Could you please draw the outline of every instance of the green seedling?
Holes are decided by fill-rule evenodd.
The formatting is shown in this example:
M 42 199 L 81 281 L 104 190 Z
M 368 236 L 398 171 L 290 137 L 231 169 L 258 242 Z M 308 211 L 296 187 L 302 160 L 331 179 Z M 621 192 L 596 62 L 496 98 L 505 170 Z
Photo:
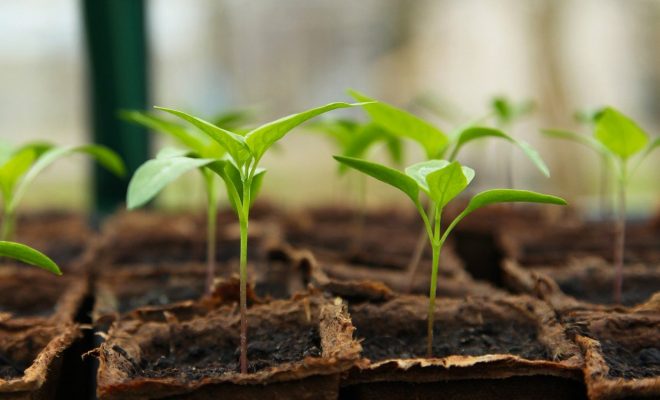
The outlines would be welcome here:
M 633 120 L 611 107 L 607 107 L 595 114 L 594 133 L 592 138 L 570 132 L 560 131 L 544 131 L 548 134 L 577 142 L 592 148 L 613 164 L 617 183 L 618 207 L 615 232 L 614 255 L 615 275 L 613 291 L 613 298 L 616 304 L 621 303 L 621 295 L 623 279 L 622 275 L 625 253 L 626 207 L 626 190 L 631 177 L 645 158 L 660 146 L 660 137 L 651 141 L 647 133 L 636 124 Z M 631 167 L 630 162 L 633 157 L 636 161 Z
M 125 175 L 125 167 L 120 157 L 113 151 L 103 146 L 97 145 L 65 146 L 59 147 L 43 142 L 38 142 L 25 145 L 16 149 L 4 147 L 0 150 L 0 191 L 3 201 L 3 214 L 2 227 L 0 233 L 0 240 L 8 240 L 12 238 L 15 227 L 15 213 L 18 205 L 30 183 L 46 168 L 54 162 L 61 158 L 77 153 L 87 154 L 93 158 L 100 164 L 112 172 L 120 176 Z
M 441 224 L 442 210 L 449 202 L 465 190 L 476 174 L 472 169 L 460 165 L 458 161 L 431 160 L 415 164 L 405 169 L 405 173 L 374 163 L 359 159 L 339 156 L 335 156 L 336 160 L 400 190 L 412 200 L 423 221 L 426 233 L 432 249 L 432 270 L 429 297 L 427 336 L 427 356 L 432 357 L 433 330 L 438 271 L 441 250 L 448 236 L 460 221 L 472 212 L 482 207 L 495 203 L 526 202 L 554 204 L 565 205 L 565 201 L 558 197 L 529 191 L 508 189 L 495 189 L 482 192 L 472 197 L 465 209 L 443 230 Z M 427 213 L 422 205 L 419 192 L 424 192 L 429 200 L 431 213 Z
M 247 351 L 247 261 L 249 214 L 251 206 L 261 185 L 265 170 L 258 167 L 262 158 L 271 147 L 297 126 L 317 116 L 336 109 L 352 107 L 358 105 L 338 102 L 290 115 L 257 127 L 244 134 L 239 134 L 215 125 L 186 113 L 176 110 L 158 107 L 156 108 L 174 115 L 192 124 L 206 134 L 225 150 L 227 158 L 220 160 L 216 159 L 210 160 L 206 166 L 221 177 L 225 183 L 230 201 L 239 219 L 240 233 L 240 258 L 239 262 L 240 296 L 240 372 L 246 374 L 248 364 Z
M 219 160 L 225 155 L 225 149 L 215 141 L 198 130 L 190 129 L 186 126 L 151 114 L 139 111 L 125 111 L 120 114 L 124 119 L 141 125 L 153 131 L 169 136 L 186 149 L 179 151 L 169 148 L 162 149 L 155 159 L 148 161 L 136 171 L 129 185 L 129 189 L 127 193 L 127 209 L 133 209 L 142 206 L 151 200 L 166 186 L 190 170 L 197 169 L 202 176 L 207 198 L 207 235 L 206 258 L 207 262 L 206 285 L 206 292 L 211 293 L 215 274 L 215 269 L 217 246 L 217 216 L 218 212 L 217 179 L 212 171 L 207 166 L 210 160 Z M 251 113 L 247 110 L 238 110 L 217 115 L 213 120 L 215 125 L 228 129 L 240 130 L 251 118 Z
M 599 191 L 600 213 L 602 218 L 610 216 L 610 207 L 608 203 L 609 193 L 610 170 L 612 161 L 609 152 L 594 138 L 585 134 L 581 134 L 564 130 L 548 129 L 544 129 L 540 131 L 547 137 L 566 140 L 586 146 L 596 152 L 600 160 L 600 176 Z M 603 112 L 602 108 L 591 111 L 587 111 L 583 110 L 577 111 L 574 115 L 576 121 L 593 129 L 599 115 Z
M 56 275 L 62 275 L 61 271 L 55 262 L 45 255 L 37 250 L 20 243 L 5 241 L 0 241 L 0 257 L 4 257 L 13 259 L 27 264 L 32 265 L 50 272 Z
M 369 101 L 373 103 L 364 106 L 372 121 L 397 136 L 410 139 L 419 144 L 424 151 L 427 160 L 440 159 L 445 158 L 451 162 L 457 159 L 461 150 L 468 144 L 481 139 L 496 138 L 504 140 L 519 148 L 544 176 L 549 177 L 549 169 L 537 151 L 526 142 L 512 137 L 500 129 L 478 125 L 484 118 L 479 119 L 458 128 L 455 133 L 448 135 L 437 127 L 415 115 L 386 103 L 376 102 L 367 96 L 351 89 L 348 93 L 359 101 Z M 425 232 L 422 230 L 415 250 L 408 267 L 410 282 L 415 275 L 425 246 Z M 434 210 L 429 205 L 428 212 L 432 219 Z M 513 111 L 507 111 L 508 118 L 513 118 Z
M 363 158 L 368 151 L 375 145 L 382 142 L 386 145 L 387 154 L 390 161 L 393 165 L 401 165 L 403 157 L 403 144 L 401 139 L 374 123 L 363 123 L 349 119 L 326 119 L 310 124 L 309 128 L 313 131 L 319 132 L 330 138 L 341 155 L 350 157 Z M 353 248 L 357 250 L 361 247 L 364 229 L 366 209 L 366 182 L 364 174 L 360 174 L 358 182 L 359 204 L 355 225 L 355 239 L 352 244 Z M 339 163 L 338 174 L 343 175 L 348 168 Z

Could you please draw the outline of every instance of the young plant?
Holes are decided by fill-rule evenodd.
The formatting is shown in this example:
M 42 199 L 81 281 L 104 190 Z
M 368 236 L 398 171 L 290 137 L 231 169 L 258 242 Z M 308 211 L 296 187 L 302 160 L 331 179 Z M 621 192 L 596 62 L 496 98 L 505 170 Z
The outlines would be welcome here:
M 370 101 L 371 103 L 363 107 L 371 118 L 373 122 L 397 136 L 411 139 L 419 144 L 425 152 L 426 160 L 441 159 L 445 158 L 450 162 L 457 159 L 461 150 L 468 144 L 480 139 L 491 138 L 497 138 L 507 141 L 521 150 L 543 175 L 549 177 L 549 170 L 542 158 L 528 143 L 517 139 L 496 128 L 477 125 L 483 118 L 458 128 L 456 133 L 448 135 L 432 124 L 406 111 L 382 102 L 377 102 L 363 94 L 350 89 L 349 94 L 359 101 Z M 424 249 L 425 241 L 425 232 L 422 230 L 415 250 L 408 267 L 410 282 L 414 278 Z M 433 220 L 433 209 L 430 205 L 427 211 Z
M 370 148 L 380 142 L 384 142 L 390 162 L 395 165 L 400 165 L 403 157 L 403 144 L 401 139 L 374 123 L 363 123 L 349 119 L 326 119 L 310 124 L 309 128 L 325 135 L 331 139 L 341 155 L 350 157 L 363 158 Z M 362 244 L 366 210 L 366 182 L 364 175 L 360 174 L 358 182 L 359 205 L 355 223 L 355 237 L 352 245 L 355 250 L 359 250 Z M 346 172 L 347 168 L 340 164 L 338 170 L 340 176 Z
M 532 113 L 534 109 L 534 103 L 530 100 L 524 100 L 519 103 L 515 103 L 506 97 L 502 96 L 498 96 L 492 99 L 491 104 L 492 112 L 495 118 L 497 127 L 504 130 L 510 130 L 516 121 Z M 513 176 L 513 166 L 511 148 L 509 148 L 506 160 L 506 171 L 507 187 L 514 187 Z
M 606 107 L 600 112 L 596 114 L 593 139 L 586 139 L 580 135 L 566 134 L 566 138 L 578 141 L 587 145 L 607 157 L 614 164 L 617 184 L 618 206 L 615 234 L 614 253 L 615 276 L 613 292 L 613 298 L 616 303 L 621 303 L 621 296 L 623 279 L 622 274 L 624 259 L 626 219 L 626 190 L 631 177 L 644 159 L 660 146 L 660 137 L 650 141 L 647 133 L 643 130 L 630 118 L 611 107 Z M 636 156 L 637 160 L 633 166 L 629 165 L 631 158 Z
M 166 186 L 190 170 L 198 169 L 202 176 L 207 198 L 206 222 L 207 232 L 206 260 L 207 264 L 206 282 L 205 286 L 207 294 L 211 292 L 215 275 L 218 201 L 217 196 L 217 179 L 214 173 L 206 166 L 212 160 L 220 160 L 226 152 L 223 147 L 206 135 L 197 130 L 189 129 L 184 125 L 164 119 L 152 114 L 138 111 L 125 111 L 120 114 L 126 120 L 139 124 L 156 132 L 170 136 L 186 149 L 179 152 L 170 148 L 163 149 L 155 159 L 148 161 L 136 171 L 129 185 L 127 196 L 127 208 L 131 210 L 142 206 L 151 200 Z M 217 115 L 213 121 L 225 129 L 232 129 L 241 127 L 249 118 L 250 114 L 245 109 Z
M 55 262 L 45 255 L 37 250 L 23 244 L 7 241 L 0 241 L 0 257 L 10 258 L 27 264 L 32 265 L 50 272 L 56 275 L 62 275 L 61 271 Z
M 65 146 L 59 147 L 43 142 L 38 142 L 25 145 L 16 149 L 5 147 L 0 153 L 0 192 L 2 196 L 3 204 L 2 227 L 0 231 L 0 240 L 9 240 L 13 235 L 15 227 L 15 211 L 28 186 L 40 172 L 59 159 L 77 153 L 82 153 L 90 156 L 110 171 L 120 176 L 125 175 L 125 167 L 120 157 L 114 152 L 106 147 L 98 145 Z
M 449 234 L 463 218 L 479 208 L 492 204 L 510 202 L 532 202 L 565 205 L 565 201 L 558 197 L 529 191 L 508 189 L 495 189 L 482 192 L 472 197 L 465 209 L 443 230 L 441 224 L 441 217 L 443 209 L 449 202 L 465 190 L 476 174 L 472 169 L 460 165 L 458 161 L 431 160 L 415 164 L 405 169 L 405 173 L 374 163 L 354 158 L 335 156 L 336 160 L 400 190 L 411 199 L 422 218 L 427 236 L 432 249 L 432 266 L 427 323 L 427 356 L 432 357 L 433 330 L 438 271 L 441 249 Z M 425 193 L 429 200 L 431 213 L 426 212 L 420 200 L 420 192 Z
M 176 110 L 158 107 L 157 109 L 170 113 L 194 125 L 211 138 L 226 151 L 226 158 L 222 160 L 211 160 L 206 166 L 221 177 L 224 181 L 230 200 L 239 220 L 240 230 L 240 259 L 239 263 L 240 275 L 240 370 L 243 374 L 247 373 L 248 362 L 247 355 L 247 256 L 249 215 L 250 209 L 261 183 L 265 171 L 258 167 L 261 159 L 271 147 L 293 129 L 304 122 L 324 113 L 337 109 L 351 107 L 358 105 L 338 102 L 312 109 L 296 114 L 290 115 L 255 128 L 243 135 L 227 130 L 189 114 Z

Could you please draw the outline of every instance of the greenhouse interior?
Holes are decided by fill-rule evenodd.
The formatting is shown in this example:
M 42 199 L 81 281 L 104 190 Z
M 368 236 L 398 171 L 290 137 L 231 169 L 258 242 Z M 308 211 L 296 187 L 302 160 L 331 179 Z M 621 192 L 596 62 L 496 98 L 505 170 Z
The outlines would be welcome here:
M 267 399 L 271 400 L 400 399 L 574 399 L 607 400 L 660 399 L 660 1 L 656 0 L 4 0 L 0 10 L 0 214 L 0 399 Z

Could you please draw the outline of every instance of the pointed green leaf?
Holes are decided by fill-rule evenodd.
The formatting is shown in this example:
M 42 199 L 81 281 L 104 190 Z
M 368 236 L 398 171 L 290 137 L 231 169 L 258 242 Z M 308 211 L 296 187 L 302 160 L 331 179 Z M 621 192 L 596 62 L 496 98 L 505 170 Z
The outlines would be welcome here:
M 469 213 L 477 209 L 491 204 L 502 203 L 520 202 L 541 203 L 561 205 L 565 205 L 567 204 L 565 200 L 559 197 L 526 190 L 502 189 L 493 189 L 479 193 L 472 198 L 463 213 Z
M 171 147 L 164 147 L 157 153 L 156 158 L 160 158 L 183 157 L 187 157 L 202 158 L 197 154 L 187 149 L 182 149 Z
M 355 158 L 339 156 L 332 156 L 339 162 L 364 173 L 403 191 L 414 203 L 418 204 L 419 192 L 419 188 L 417 183 L 414 179 L 399 171 L 382 165 Z
M 596 140 L 592 137 L 568 131 L 552 129 L 544 129 L 540 131 L 545 135 L 549 137 L 571 141 L 581 144 L 597 152 L 601 155 L 605 156 L 609 156 L 610 153 L 608 151 L 600 142 Z
M 445 160 L 438 160 L 434 159 L 417 163 L 410 166 L 405 169 L 405 174 L 410 177 L 414 179 L 419 187 L 426 193 L 430 196 L 430 190 L 426 179 L 427 175 L 438 170 L 443 168 L 450 164 Z
M 202 167 L 216 160 L 210 159 L 205 159 L 176 156 L 174 157 L 166 157 L 153 159 L 146 162 L 139 167 L 134 174 L 129 183 L 127 193 L 127 209 L 134 209 L 143 205 L 153 198 L 167 185 L 187 172 Z
M 204 136 L 198 135 L 180 125 L 159 117 L 140 111 L 121 111 L 120 116 L 125 120 L 139 124 L 156 132 L 169 135 L 175 139 L 184 146 L 199 153 L 202 152 L 209 142 L 208 138 Z
M 172 114 L 192 124 L 209 136 L 227 151 L 232 158 L 239 166 L 243 166 L 247 162 L 251 156 L 250 151 L 243 136 L 216 126 L 206 121 L 181 111 L 160 107 L 155 108 Z
M 252 182 L 250 192 L 250 206 L 252 206 L 256 200 L 257 197 L 261 190 L 264 176 L 265 176 L 266 170 L 262 168 L 258 168 L 255 172 Z
M 425 151 L 427 158 L 436 158 L 442 154 L 448 143 L 448 137 L 440 130 L 431 124 L 420 118 L 408 112 L 383 102 L 377 102 L 363 94 L 353 90 L 349 90 L 349 94 L 357 100 L 372 103 L 362 106 L 373 121 L 389 131 L 393 134 L 402 137 L 407 137 L 419 143 Z
M 456 160 L 442 168 L 426 175 L 426 179 L 430 192 L 431 199 L 441 208 L 442 208 L 453 199 L 465 190 L 474 177 L 475 174 L 473 169 L 460 165 Z
M 494 128 L 476 126 L 464 129 L 459 134 L 456 140 L 456 144 L 452 152 L 450 159 L 454 160 L 462 146 L 471 141 L 484 138 L 500 138 L 508 141 L 521 149 L 534 165 L 546 176 L 550 176 L 549 169 L 537 151 L 530 146 L 527 142 L 521 141 L 514 138 L 502 131 Z
M 610 107 L 606 107 L 596 121 L 595 134 L 595 138 L 614 154 L 625 161 L 631 156 L 642 150 L 648 144 L 648 135 L 632 120 L 618 111 Z
M 245 136 L 245 140 L 256 160 L 260 160 L 264 153 L 275 143 L 283 137 L 294 128 L 307 121 L 319 115 L 336 109 L 353 107 L 361 104 L 353 104 L 341 102 L 335 102 L 299 113 L 290 115 L 271 122 L 261 126 L 251 131 Z
M 115 152 L 104 146 L 98 145 L 82 145 L 76 146 L 53 147 L 42 154 L 38 159 L 29 169 L 17 186 L 16 190 L 9 208 L 13 210 L 16 206 L 24 194 L 28 186 L 36 177 L 41 172 L 54 162 L 61 158 L 77 153 L 85 154 L 90 156 L 106 169 L 118 176 L 124 176 L 126 171 L 123 161 Z
M 28 246 L 19 243 L 4 241 L 0 241 L 0 257 L 6 257 L 14 259 L 24 263 L 38 267 L 57 275 L 62 275 L 61 271 L 55 262 L 42 253 Z

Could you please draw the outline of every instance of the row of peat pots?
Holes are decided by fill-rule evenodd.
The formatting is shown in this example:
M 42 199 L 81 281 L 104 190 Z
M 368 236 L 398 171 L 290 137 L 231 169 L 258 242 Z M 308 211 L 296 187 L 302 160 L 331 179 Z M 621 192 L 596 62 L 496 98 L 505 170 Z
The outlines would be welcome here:
M 0 270 L 0 398 L 65 399 L 212 399 L 609 399 L 660 398 L 660 293 L 660 241 L 660 220 L 630 225 L 628 232 L 621 306 L 612 303 L 611 229 L 607 223 L 585 223 L 570 215 L 546 215 L 544 210 L 520 207 L 495 207 L 478 211 L 461 224 L 442 253 L 433 331 L 432 357 L 427 356 L 427 321 L 431 252 L 422 250 L 418 269 L 409 267 L 422 230 L 414 214 L 391 210 L 360 214 L 334 207 L 287 214 L 263 205 L 257 205 L 250 223 L 248 265 L 248 374 L 238 373 L 239 324 L 238 291 L 239 228 L 229 212 L 219 214 L 215 281 L 211 293 L 206 292 L 206 228 L 202 216 L 141 213 L 120 213 L 108 221 L 98 235 L 91 232 L 81 217 L 52 213 L 32 216 L 19 223 L 19 239 L 51 255 L 63 268 L 64 276 L 58 277 L 3 261 Z

